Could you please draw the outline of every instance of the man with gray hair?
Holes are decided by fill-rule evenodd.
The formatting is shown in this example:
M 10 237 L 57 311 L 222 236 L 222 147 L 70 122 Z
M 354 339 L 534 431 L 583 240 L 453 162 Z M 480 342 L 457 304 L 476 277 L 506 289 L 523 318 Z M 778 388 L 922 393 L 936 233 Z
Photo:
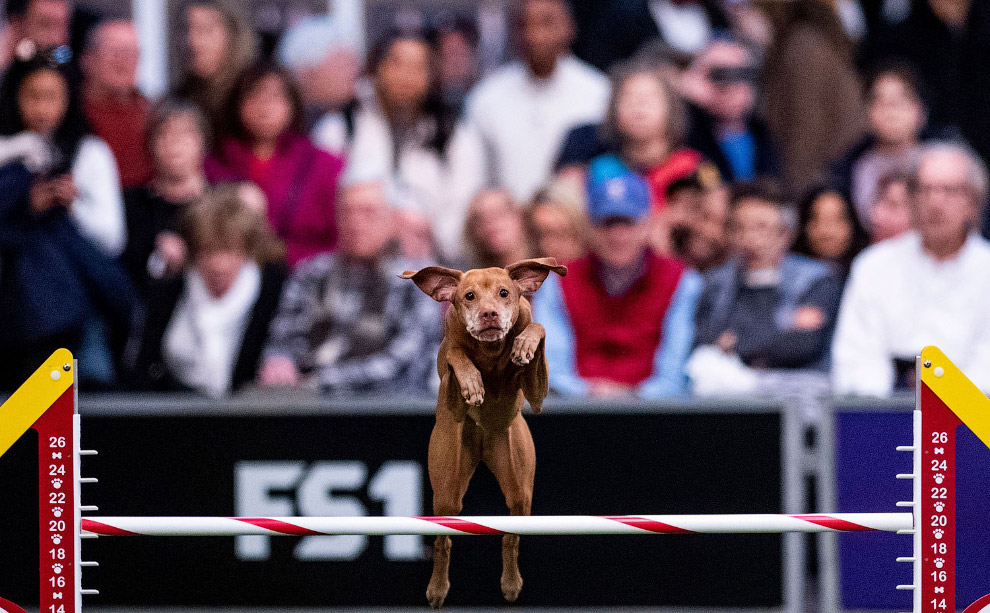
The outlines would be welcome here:
M 990 244 L 977 233 L 988 190 L 987 168 L 966 144 L 938 142 L 924 146 L 909 181 L 915 230 L 877 244 L 861 253 L 854 261 L 842 304 L 833 347 L 833 386 L 837 393 L 886 396 L 895 390 L 913 388 L 915 357 L 925 345 L 938 345 L 984 392 L 990 389 Z
M 291 71 L 299 84 L 305 107 L 304 124 L 315 144 L 322 149 L 341 156 L 346 151 L 353 133 L 354 114 L 358 103 L 359 74 L 362 66 L 359 49 L 352 36 L 343 31 L 339 23 L 328 16 L 311 16 L 302 19 L 287 30 L 280 41 L 277 50 L 279 61 Z

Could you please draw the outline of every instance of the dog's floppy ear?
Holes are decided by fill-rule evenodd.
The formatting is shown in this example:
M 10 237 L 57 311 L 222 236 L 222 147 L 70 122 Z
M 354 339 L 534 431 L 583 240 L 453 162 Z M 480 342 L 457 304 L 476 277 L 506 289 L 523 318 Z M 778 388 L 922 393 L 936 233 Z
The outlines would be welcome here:
M 506 269 L 510 277 L 516 284 L 520 292 L 525 295 L 530 295 L 539 289 L 551 271 L 566 277 L 567 271 L 566 267 L 558 264 L 554 257 L 523 260 L 509 265 Z
M 412 279 L 421 290 L 435 300 L 439 302 L 451 300 L 461 280 L 462 272 L 458 270 L 436 266 L 432 266 L 416 271 L 405 271 L 399 277 L 406 279 Z

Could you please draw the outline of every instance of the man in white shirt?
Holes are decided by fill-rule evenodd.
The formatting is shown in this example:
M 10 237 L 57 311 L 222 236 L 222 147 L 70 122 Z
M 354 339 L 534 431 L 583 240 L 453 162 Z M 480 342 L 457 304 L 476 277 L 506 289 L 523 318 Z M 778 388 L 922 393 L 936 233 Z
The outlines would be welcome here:
M 551 175 L 553 163 L 567 132 L 576 125 L 599 122 L 608 103 L 610 89 L 607 78 L 595 69 L 574 57 L 569 51 L 576 31 L 566 0 L 525 0 L 520 6 L 518 14 L 522 59 L 508 64 L 482 81 L 469 96 L 467 107 L 467 118 L 477 126 L 485 141 L 489 157 L 489 166 L 499 184 L 507 188 L 517 200 L 526 202 Z
M 872 246 L 855 259 L 840 310 L 833 346 L 832 376 L 835 393 L 885 396 L 914 384 L 913 360 L 925 345 L 938 345 L 983 391 L 990 391 L 990 244 L 975 232 L 988 194 L 987 169 L 977 156 L 963 144 L 934 143 L 924 147 L 910 181 L 915 230 Z

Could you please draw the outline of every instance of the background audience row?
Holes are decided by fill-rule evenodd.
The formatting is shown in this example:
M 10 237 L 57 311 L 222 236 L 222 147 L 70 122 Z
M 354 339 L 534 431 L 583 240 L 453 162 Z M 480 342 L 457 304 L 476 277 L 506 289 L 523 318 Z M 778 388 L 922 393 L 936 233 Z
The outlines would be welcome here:
M 154 102 L 140 94 L 135 77 L 141 46 L 132 23 L 119 19 L 97 21 L 74 47 L 69 20 L 81 8 L 66 0 L 8 1 L 0 103 L 0 370 L 5 387 L 13 387 L 56 346 L 68 346 L 81 358 L 83 382 L 92 389 L 191 390 L 218 397 L 246 385 L 304 385 L 330 393 L 427 392 L 437 383 L 432 361 L 442 333 L 443 310 L 395 273 L 436 263 L 457 267 L 504 266 L 528 257 L 549 256 L 569 265 L 569 276 L 549 279 L 533 299 L 536 319 L 546 326 L 552 388 L 558 393 L 595 396 L 765 393 L 783 375 L 820 378 L 840 393 L 886 394 L 913 384 L 914 355 L 925 344 L 939 344 L 978 382 L 990 388 L 990 339 L 984 339 L 989 245 L 978 233 L 986 217 L 985 108 L 972 105 L 990 90 L 987 10 L 964 0 L 918 0 L 900 21 L 883 21 L 853 1 L 797 0 L 786 3 L 696 1 L 601 4 L 594 9 L 560 0 L 524 0 L 514 8 L 517 59 L 481 76 L 476 30 L 463 20 L 434 28 L 396 28 L 375 43 L 364 62 L 328 16 L 304 17 L 266 55 L 243 15 L 223 1 L 192 1 L 183 8 L 185 59 L 173 92 Z

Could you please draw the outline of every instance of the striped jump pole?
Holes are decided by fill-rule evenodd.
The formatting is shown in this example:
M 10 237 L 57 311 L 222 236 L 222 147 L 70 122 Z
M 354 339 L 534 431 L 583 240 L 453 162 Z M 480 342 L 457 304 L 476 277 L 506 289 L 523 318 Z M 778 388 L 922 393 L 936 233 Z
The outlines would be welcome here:
M 633 535 L 656 534 L 734 534 L 747 533 L 903 531 L 913 527 L 912 513 L 794 514 L 653 515 L 581 516 L 357 517 L 82 517 L 82 535 L 117 536 L 192 536 L 283 535 L 298 536 L 321 535 L 496 535 L 506 534 L 527 535 Z
M 888 531 L 912 536 L 912 555 L 897 560 L 913 564 L 913 583 L 895 587 L 914 592 L 913 613 L 943 613 L 955 611 L 956 546 L 955 539 L 955 443 L 957 426 L 966 425 L 990 447 L 990 401 L 935 347 L 926 347 L 919 359 L 919 375 L 912 444 L 896 448 L 913 454 L 912 471 L 896 477 L 913 480 L 913 500 L 896 503 L 912 511 L 896 513 L 684 515 L 400 517 L 84 517 L 80 514 L 98 509 L 80 504 L 81 487 L 97 479 L 80 477 L 80 457 L 97 453 L 79 448 L 79 420 L 74 382 L 75 365 L 69 351 L 57 350 L 0 408 L 0 456 L 30 428 L 38 432 L 39 472 L 39 539 L 42 613 L 79 613 L 83 595 L 99 593 L 81 588 L 81 568 L 98 564 L 81 560 L 81 539 L 103 536 L 364 535 L 412 534 L 417 535 L 630 535 L 704 533 L 723 534 L 752 533 Z M 964 613 L 982 613 L 990 604 L 990 595 L 972 604 Z M 5 610 L 18 611 L 16 605 L 0 600 Z

